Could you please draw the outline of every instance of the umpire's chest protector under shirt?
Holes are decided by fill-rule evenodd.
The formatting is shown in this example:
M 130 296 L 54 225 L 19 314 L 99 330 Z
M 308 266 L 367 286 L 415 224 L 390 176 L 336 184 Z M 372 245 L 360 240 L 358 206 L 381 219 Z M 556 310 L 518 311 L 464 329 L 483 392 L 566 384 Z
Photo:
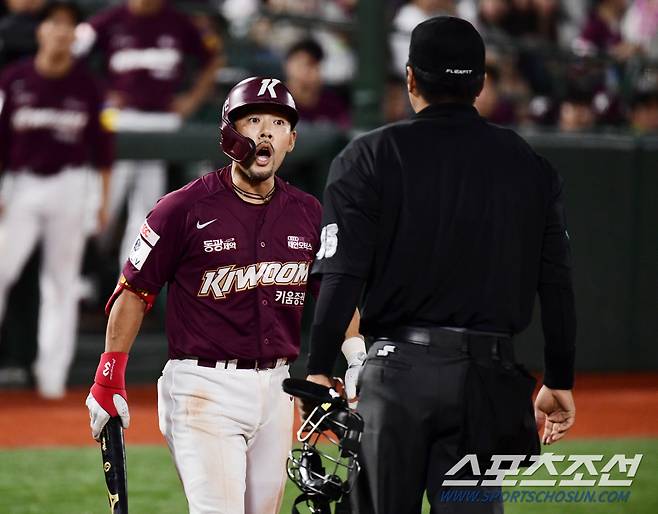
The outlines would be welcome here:
M 353 140 L 332 163 L 324 199 L 323 240 L 313 271 L 319 273 L 343 273 L 366 280 L 361 330 L 374 336 L 389 327 L 404 325 L 443 325 L 518 334 L 530 323 L 537 286 L 542 282 L 570 284 L 569 246 L 561 198 L 561 180 L 555 170 L 513 131 L 487 123 L 471 105 L 443 104 L 430 106 L 408 120 L 385 126 Z

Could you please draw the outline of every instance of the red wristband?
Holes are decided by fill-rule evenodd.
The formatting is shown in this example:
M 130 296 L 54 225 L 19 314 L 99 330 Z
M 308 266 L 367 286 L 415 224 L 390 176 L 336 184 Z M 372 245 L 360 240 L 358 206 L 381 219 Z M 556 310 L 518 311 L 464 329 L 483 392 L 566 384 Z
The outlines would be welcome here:
M 95 383 L 102 386 L 120 389 L 125 389 L 125 373 L 129 354 L 125 352 L 106 352 L 101 355 L 100 360 L 95 377 Z

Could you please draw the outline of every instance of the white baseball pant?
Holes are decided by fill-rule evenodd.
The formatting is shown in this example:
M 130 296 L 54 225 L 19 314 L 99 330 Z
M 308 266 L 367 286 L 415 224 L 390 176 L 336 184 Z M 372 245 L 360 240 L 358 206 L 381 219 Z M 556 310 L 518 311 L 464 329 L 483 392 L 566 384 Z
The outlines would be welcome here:
M 40 277 L 41 301 L 38 331 L 38 351 L 34 371 L 39 391 L 44 397 L 57 398 L 63 395 L 70 365 L 73 358 L 78 314 L 79 276 L 86 235 L 91 224 L 89 217 L 95 215 L 89 204 L 89 197 L 98 198 L 98 182 L 88 168 L 69 168 L 51 176 L 42 176 L 27 172 L 9 173 L 4 177 L 1 195 L 3 211 L 0 215 L 0 320 L 4 315 L 9 289 L 18 278 L 26 262 L 38 241 L 43 241 L 43 254 Z
M 158 382 L 159 427 L 167 441 L 186 494 L 190 514 L 278 514 L 282 500 L 286 479 L 285 465 L 292 443 L 293 410 L 294 403 L 291 397 L 282 391 L 281 382 L 289 376 L 287 365 L 268 370 L 246 370 L 200 367 L 194 359 L 168 361 Z
M 127 161 L 123 160 L 116 163 L 113 168 L 109 196 L 109 214 L 110 226 L 115 226 L 125 200 L 127 203 L 127 220 L 120 247 L 119 258 L 120 270 L 124 265 L 146 216 L 155 205 L 158 199 L 165 194 L 166 182 L 166 165 L 164 161 L 155 160 L 141 161 Z
M 154 206 L 158 199 L 166 193 L 166 162 L 159 160 L 141 160 L 133 161 L 123 160 L 117 162 L 113 168 L 109 199 L 109 213 L 110 227 L 115 226 L 119 213 L 127 200 L 127 221 L 119 252 L 119 269 L 123 268 L 142 224 L 148 213 Z M 116 111 L 112 119 L 113 130 L 120 132 L 173 132 L 178 130 L 182 124 L 182 119 L 178 114 L 167 112 L 147 112 L 130 109 Z

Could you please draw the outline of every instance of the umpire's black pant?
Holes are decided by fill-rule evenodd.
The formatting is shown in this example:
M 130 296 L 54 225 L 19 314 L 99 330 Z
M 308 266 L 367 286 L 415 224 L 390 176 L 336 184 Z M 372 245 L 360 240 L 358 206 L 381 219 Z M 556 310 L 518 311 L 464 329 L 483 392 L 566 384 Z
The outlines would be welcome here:
M 500 487 L 470 487 L 462 489 L 442 487 L 445 473 L 459 461 L 458 449 L 461 433 L 464 380 L 469 360 L 468 352 L 461 333 L 454 332 L 428 344 L 414 344 L 392 337 L 388 339 L 376 339 L 370 349 L 359 379 L 360 393 L 358 412 L 364 417 L 365 427 L 362 439 L 360 458 L 362 469 L 352 495 L 352 511 L 359 514 L 421 514 L 423 492 L 427 491 L 432 513 L 467 513 L 490 514 L 503 512 Z M 458 478 L 480 480 L 484 479 L 467 474 Z M 464 494 L 460 499 L 450 494 Z

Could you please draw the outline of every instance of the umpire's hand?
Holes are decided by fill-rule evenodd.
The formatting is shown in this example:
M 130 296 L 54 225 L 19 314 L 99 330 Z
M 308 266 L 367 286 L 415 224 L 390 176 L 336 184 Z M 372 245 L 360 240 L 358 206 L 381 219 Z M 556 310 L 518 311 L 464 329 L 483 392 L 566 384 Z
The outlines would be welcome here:
M 313 402 L 305 401 L 300 398 L 296 399 L 300 417 L 304 422 L 313 410 L 318 404 Z M 325 375 L 308 375 L 305 380 L 331 388 L 334 388 L 336 384 L 331 378 Z
M 547 445 L 560 440 L 573 425 L 575 421 L 576 408 L 571 390 L 562 390 L 550 389 L 544 385 L 540 390 L 535 401 L 535 416 L 539 427 L 544 422 L 544 432 L 542 438 L 542 443 Z

